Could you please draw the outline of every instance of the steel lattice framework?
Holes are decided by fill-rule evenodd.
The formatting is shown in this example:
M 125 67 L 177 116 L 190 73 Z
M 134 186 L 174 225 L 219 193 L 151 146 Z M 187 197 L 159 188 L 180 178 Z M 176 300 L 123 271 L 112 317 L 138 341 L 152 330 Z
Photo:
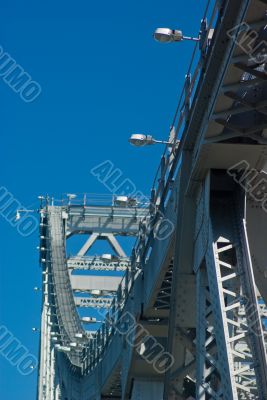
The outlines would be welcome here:
M 267 162 L 267 37 L 266 20 L 267 2 L 263 0 L 223 0 L 209 3 L 201 25 L 201 41 L 197 44 L 187 75 L 170 136 L 174 144 L 164 152 L 151 194 L 150 205 L 143 205 L 133 202 L 126 204 L 97 205 L 89 196 L 56 204 L 47 198 L 40 206 L 40 258 L 43 280 L 43 301 L 41 327 L 38 400 L 85 400 L 118 399 L 171 400 L 186 399 L 267 400 L 266 320 L 267 284 L 266 244 L 267 230 L 267 175 L 265 171 Z M 108 242 L 115 255 L 89 256 L 88 252 L 99 239 Z M 69 256 L 66 250 L 70 237 L 87 234 L 86 241 L 77 253 Z M 136 237 L 136 244 L 128 256 L 120 243 L 120 236 Z M 196 48 L 200 45 L 199 59 Z

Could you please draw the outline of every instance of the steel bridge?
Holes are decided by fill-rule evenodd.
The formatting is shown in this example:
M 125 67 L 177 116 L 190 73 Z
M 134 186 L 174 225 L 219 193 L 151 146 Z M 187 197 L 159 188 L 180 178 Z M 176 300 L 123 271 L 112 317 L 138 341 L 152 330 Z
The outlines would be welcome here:
M 266 0 L 222 0 L 209 2 L 201 24 L 201 40 L 196 45 L 171 129 L 172 146 L 166 146 L 151 193 L 149 204 L 141 204 L 133 199 L 100 204 L 88 195 L 57 204 L 47 198 L 40 206 L 40 261 L 42 270 L 43 290 L 38 386 L 38 400 L 89 400 L 112 399 L 150 400 L 207 399 L 267 399 L 266 323 L 267 281 L 267 133 L 267 91 L 266 81 L 267 39 Z M 114 253 L 89 257 L 89 250 L 100 240 L 108 242 Z M 78 235 L 87 239 L 76 253 L 68 254 L 68 243 Z M 134 237 L 136 241 L 130 253 L 121 244 L 121 238 Z

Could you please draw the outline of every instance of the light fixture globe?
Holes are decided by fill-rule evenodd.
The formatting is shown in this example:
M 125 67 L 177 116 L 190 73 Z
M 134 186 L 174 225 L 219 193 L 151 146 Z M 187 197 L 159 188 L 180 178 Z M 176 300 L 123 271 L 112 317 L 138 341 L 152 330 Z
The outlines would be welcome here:
M 75 199 L 77 196 L 76 194 L 69 193 L 65 196 L 67 196 L 69 200 Z
M 146 135 L 140 134 L 132 134 L 130 138 L 129 137 L 129 142 L 134 146 L 141 147 L 146 145 Z
M 173 40 L 173 32 L 171 29 L 167 28 L 157 28 L 154 33 L 154 39 L 159 42 L 164 43 L 172 42 Z
M 183 39 L 183 35 L 182 31 L 178 30 L 174 30 L 167 28 L 157 28 L 154 33 L 154 39 L 157 41 L 161 43 L 168 43 L 176 41 L 182 41 Z
M 129 142 L 134 146 L 138 147 L 142 147 L 148 145 L 154 144 L 155 142 L 155 140 L 151 137 L 153 136 L 141 134 L 132 134 L 130 138 L 129 137 Z

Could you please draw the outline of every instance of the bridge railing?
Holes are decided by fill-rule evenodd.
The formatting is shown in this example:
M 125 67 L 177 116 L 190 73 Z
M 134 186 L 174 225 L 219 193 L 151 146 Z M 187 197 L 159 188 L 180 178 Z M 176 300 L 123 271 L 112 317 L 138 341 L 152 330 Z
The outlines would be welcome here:
M 222 1 L 208 1 L 201 24 L 201 41 L 195 45 L 182 90 L 171 126 L 170 139 L 173 145 L 166 145 L 164 152 L 153 183 L 149 212 L 140 223 L 140 231 L 132 252 L 131 265 L 130 269 L 127 268 L 116 295 L 113 299 L 110 307 L 106 312 L 101 325 L 99 329 L 95 332 L 94 337 L 84 349 L 84 367 L 85 373 L 89 373 L 97 364 L 103 355 L 105 349 L 114 333 L 135 278 L 136 272 L 140 269 L 142 260 L 148 256 L 148 252 L 153 238 L 153 230 L 158 219 L 161 218 L 172 190 L 172 184 L 178 173 L 179 169 L 186 136 L 186 129 L 190 116 L 192 100 L 196 94 L 202 71 L 205 66 L 205 61 L 208 56 L 209 48 L 212 44 L 212 37 L 213 27 L 219 15 L 219 11 L 221 6 Z M 94 198 L 83 193 L 83 204 L 86 205 L 93 201 L 107 205 L 107 196 Z M 65 199 L 60 201 L 62 205 L 70 205 L 81 204 L 81 196 L 71 198 L 67 194 Z M 114 205 L 115 200 L 114 196 L 110 196 L 111 205 Z M 209 23 L 206 21 L 209 16 Z M 147 202 L 144 207 L 148 206 Z
M 146 258 L 153 239 L 153 228 L 157 226 L 157 222 L 164 214 L 165 208 L 172 192 L 173 183 L 179 172 L 186 136 L 186 131 L 192 107 L 192 100 L 196 95 L 199 83 L 209 54 L 209 50 L 212 44 L 214 28 L 220 15 L 220 11 L 223 1 L 208 1 L 206 7 L 201 23 L 200 37 L 200 41 L 195 44 L 178 103 L 170 129 L 169 140 L 172 144 L 167 144 L 163 154 L 154 179 L 151 191 L 150 214 L 150 222 L 142 224 L 139 237 L 137 239 L 133 251 L 137 259 L 142 260 Z
M 215 24 L 218 18 L 222 1 L 208 1 L 201 23 L 200 37 L 200 41 L 195 44 L 183 86 L 170 129 L 170 137 L 171 145 L 167 144 L 164 151 L 153 182 L 151 200 L 155 205 L 160 203 L 166 199 L 170 186 L 171 181 L 174 177 L 174 168 L 180 165 L 182 151 L 184 144 L 184 136 L 190 115 L 192 100 L 195 95 L 202 70 L 205 65 L 205 61 L 208 55 L 210 46 L 212 45 L 212 38 Z M 209 22 L 206 20 L 209 15 Z M 176 142 L 179 140 L 179 144 Z
M 149 204 L 149 201 L 144 201 L 143 197 L 133 197 L 124 195 L 116 194 L 109 193 L 109 194 L 85 193 L 73 193 L 71 194 L 63 193 L 60 198 L 51 197 L 47 196 L 45 197 L 41 197 L 41 209 L 45 201 L 46 206 L 50 205 L 55 206 L 82 206 L 87 207 L 91 206 L 102 207 L 112 207 L 137 208 L 148 208 Z
M 120 284 L 118 288 L 116 296 L 114 296 L 111 305 L 108 310 L 104 311 L 103 314 L 105 314 L 101 325 L 99 329 L 94 333 L 94 338 L 89 341 L 89 346 L 86 346 L 84 350 L 84 373 L 89 374 L 95 366 L 96 366 L 103 355 L 106 348 L 109 342 L 116 331 L 117 324 L 120 319 L 121 318 L 124 306 L 128 298 L 129 293 L 133 285 L 136 271 L 137 270 L 133 268 L 130 270 L 127 268 Z

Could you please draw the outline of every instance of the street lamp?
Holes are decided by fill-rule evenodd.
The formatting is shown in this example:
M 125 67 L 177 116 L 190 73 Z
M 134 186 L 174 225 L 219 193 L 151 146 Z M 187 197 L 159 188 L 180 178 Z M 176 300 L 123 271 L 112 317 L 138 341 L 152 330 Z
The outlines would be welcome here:
M 21 219 L 21 213 L 28 213 L 32 212 L 30 213 L 36 212 L 36 210 L 30 209 L 18 209 L 16 212 L 15 221 L 17 221 Z
M 167 28 L 157 28 L 154 33 L 154 39 L 159 42 L 163 43 L 178 42 L 185 40 L 195 41 L 196 42 L 200 41 L 200 37 L 198 37 L 184 36 L 182 31 L 180 30 L 175 30 Z
M 66 195 L 68 199 L 68 205 L 71 205 L 71 200 L 75 199 L 77 196 L 78 195 L 74 194 L 69 193 Z
M 148 145 L 157 144 L 157 143 L 170 145 L 170 146 L 174 145 L 172 141 L 168 141 L 158 140 L 154 139 L 151 135 L 137 134 L 132 134 L 130 138 L 129 137 L 129 142 L 134 146 L 138 147 L 142 147 Z M 180 141 L 175 142 L 178 144 L 179 142 Z

